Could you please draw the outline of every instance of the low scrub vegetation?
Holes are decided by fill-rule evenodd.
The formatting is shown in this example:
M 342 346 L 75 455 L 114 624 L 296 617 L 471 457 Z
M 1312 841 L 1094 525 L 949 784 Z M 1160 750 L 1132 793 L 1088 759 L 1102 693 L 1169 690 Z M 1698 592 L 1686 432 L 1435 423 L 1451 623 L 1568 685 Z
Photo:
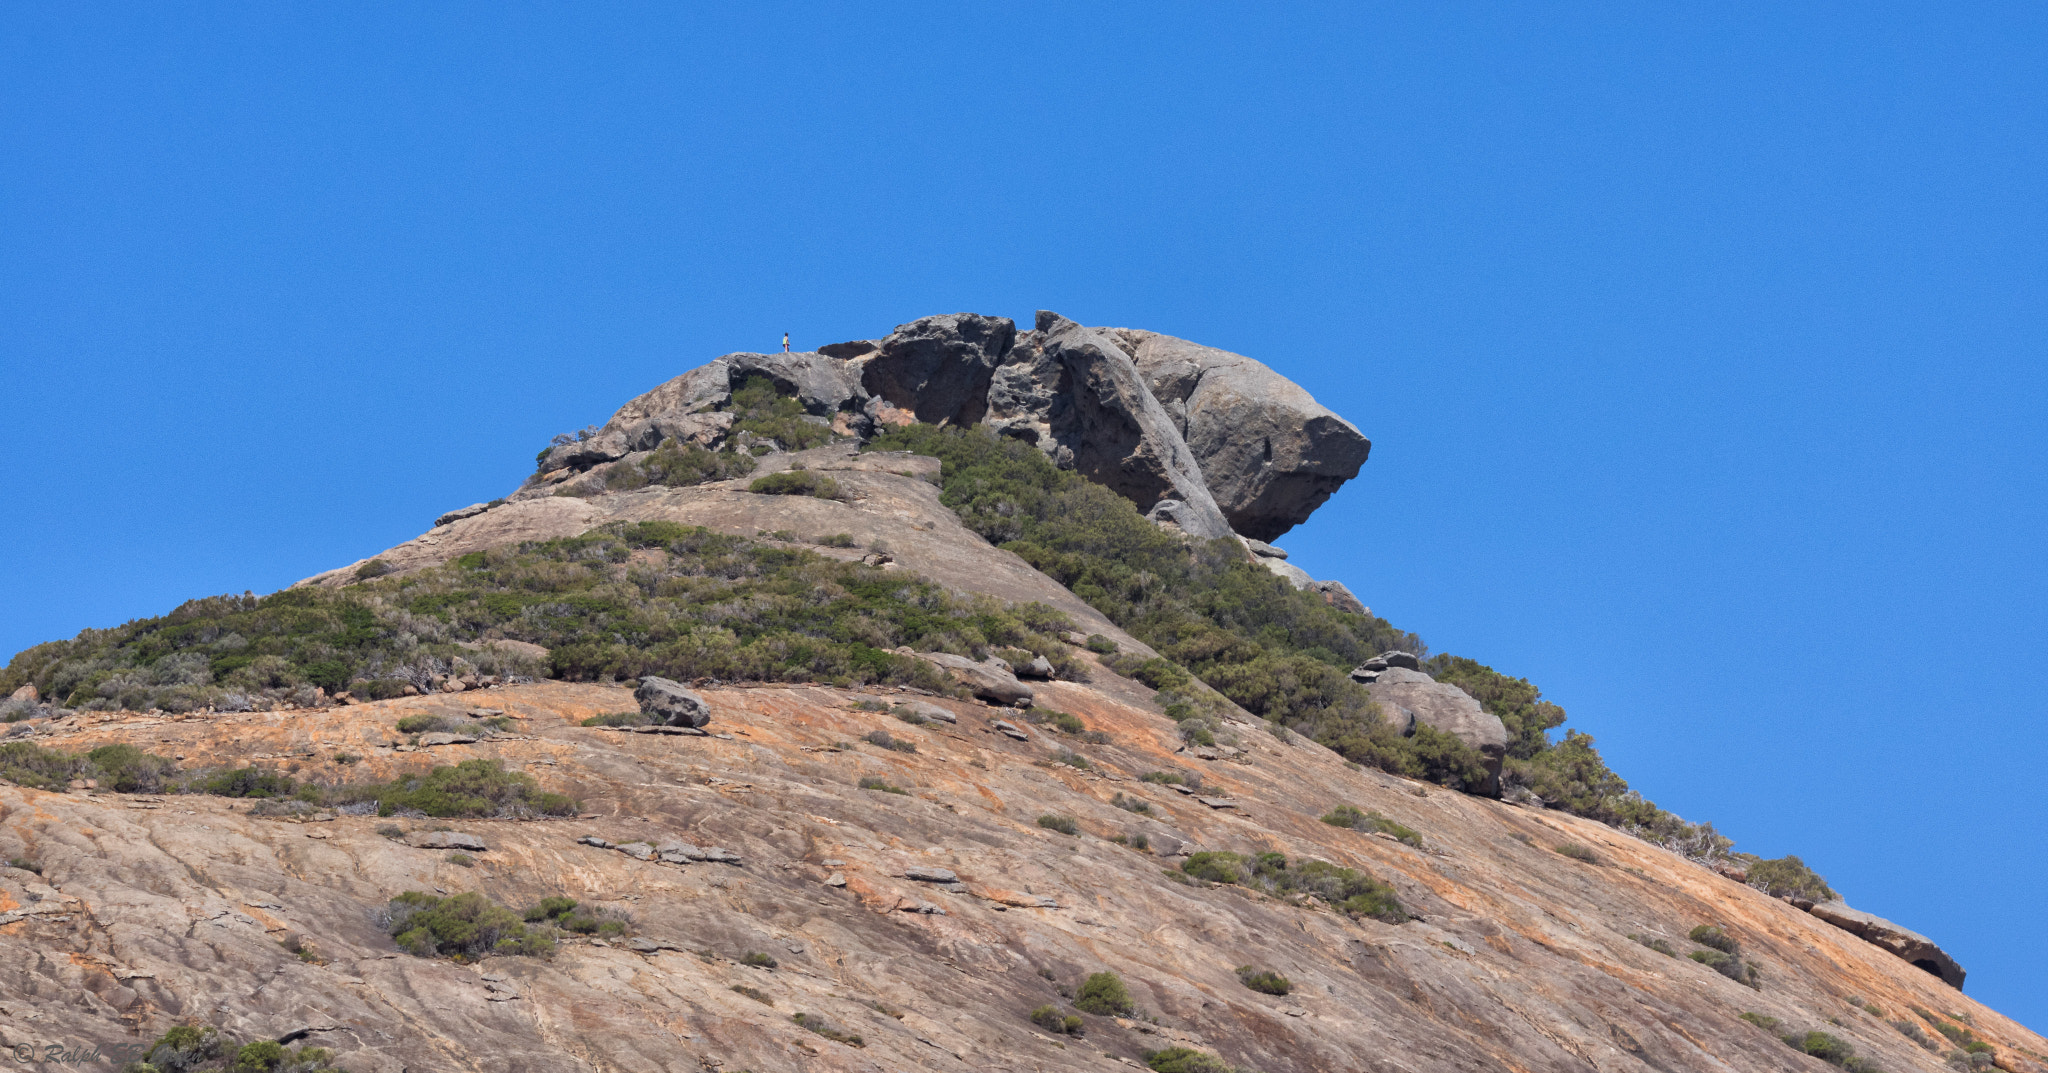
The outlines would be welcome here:
M 1135 1012 L 1135 1005 L 1124 982 L 1115 973 L 1105 971 L 1092 974 L 1085 979 L 1073 1001 L 1074 1006 L 1082 1012 L 1104 1016 L 1128 1016 Z
M 1083 1018 L 1070 1014 L 1064 1014 L 1052 1005 L 1042 1005 L 1030 1011 L 1028 1018 L 1032 1023 L 1053 1033 L 1078 1036 L 1084 1033 L 1085 1025 Z
M 1250 990 L 1270 995 L 1283 996 L 1289 993 L 1292 988 L 1291 981 L 1284 975 L 1268 970 L 1261 970 L 1249 965 L 1239 967 L 1236 971 L 1241 983 Z
M 335 589 L 304 586 L 264 596 L 223 596 L 191 601 L 168 614 L 25 649 L 0 672 L 1 695 L 27 683 L 68 708 L 186 711 L 207 706 L 232 710 L 325 704 L 322 694 L 348 689 L 363 697 L 392 697 L 454 671 L 618 681 L 650 674 L 674 678 L 900 684 L 949 694 L 958 688 L 925 661 L 893 652 L 899 645 L 982 658 L 999 646 L 1047 654 L 1057 667 L 1075 663 L 1056 636 L 1073 624 L 1052 608 L 963 599 L 911 574 L 825 558 L 814 552 L 657 522 L 614 524 L 577 537 L 490 549 L 439 566 Z M 551 653 L 545 663 L 461 645 L 489 635 L 541 645 Z
M 1385 834 L 1403 843 L 1419 848 L 1422 844 L 1422 839 L 1416 831 L 1391 819 L 1376 811 L 1362 811 L 1350 805 L 1338 805 L 1320 818 L 1322 823 L 1371 833 Z
M 1072 817 L 1054 814 L 1043 814 L 1037 818 L 1037 825 L 1042 828 L 1054 831 L 1066 835 L 1078 835 L 1078 825 Z
M 782 393 L 772 378 L 756 372 L 747 376 L 735 387 L 725 409 L 736 415 L 732 433 L 750 433 L 758 439 L 772 441 L 787 452 L 805 450 L 831 442 L 833 434 L 827 425 L 810 418 L 800 400 Z
M 907 795 L 908 791 L 901 787 L 892 784 L 880 776 L 864 776 L 857 783 L 859 789 L 902 795 Z
M 741 964 L 751 967 L 773 969 L 779 966 L 777 959 L 765 953 L 757 951 L 749 951 L 740 960 Z
M 135 1073 L 318 1073 L 342 1073 L 334 1065 L 334 1054 L 325 1048 L 306 1046 L 294 1049 L 268 1039 L 237 1045 L 212 1027 L 183 1025 L 174 1027 L 153 1041 L 126 1070 Z
M 734 984 L 728 989 L 738 994 L 770 1007 L 774 1007 L 774 1000 L 764 992 L 744 984 Z
M 870 744 L 883 748 L 902 753 L 917 753 L 917 747 L 913 742 L 897 739 L 884 730 L 875 730 L 864 735 L 862 739 Z
M 864 1040 L 860 1035 L 818 1014 L 800 1012 L 793 1015 L 791 1020 L 798 1025 L 825 1038 L 855 1047 L 864 1047 Z
M 1351 667 L 1391 648 L 1426 654 L 1422 640 L 1374 616 L 1343 611 L 1253 564 L 1233 540 L 1190 544 L 1147 521 L 1128 500 L 1070 471 L 1060 470 L 1035 447 L 988 432 L 917 424 L 890 431 L 870 442 L 871 449 L 912 451 L 942 459 L 942 499 L 970 528 L 1055 578 L 1161 655 L 1153 660 L 1114 660 L 1114 669 L 1157 689 L 1190 694 L 1194 678 L 1245 708 L 1363 764 L 1464 790 L 1485 782 L 1484 767 L 1476 752 L 1455 737 L 1424 726 L 1407 738 L 1389 731 L 1366 690 L 1347 677 Z M 1724 856 L 1730 844 L 1708 825 L 1691 825 L 1646 801 L 1605 766 L 1588 735 L 1572 732 L 1554 743 L 1546 733 L 1564 723 L 1566 713 L 1530 683 L 1463 657 L 1436 655 L 1424 664 L 1429 673 L 1470 693 L 1505 724 L 1510 736 L 1504 782 L 1542 797 L 1546 804 L 1605 822 L 1692 857 Z M 1116 650 L 1106 637 L 1088 647 L 1105 655 Z
M 1821 876 L 1816 873 L 1797 856 L 1790 856 L 1769 860 L 1739 854 L 1735 857 L 1747 866 L 1747 881 L 1749 885 L 1775 897 L 1794 897 L 1816 902 L 1834 901 L 1838 897 Z
M 571 933 L 608 938 L 623 936 L 629 931 L 629 920 L 621 913 L 583 908 L 576 900 L 565 896 L 548 897 L 527 910 L 523 915 L 524 923 L 549 925 Z
M 1593 864 L 1601 863 L 1599 856 L 1590 848 L 1575 842 L 1566 842 L 1553 847 L 1555 852 L 1563 856 L 1586 863 Z
M 1179 867 L 1187 877 L 1212 883 L 1240 885 L 1278 895 L 1309 894 L 1346 913 L 1373 918 L 1398 925 L 1411 918 L 1391 887 L 1361 872 L 1318 860 L 1292 863 L 1281 853 L 1267 852 L 1249 856 L 1223 851 L 1205 851 L 1192 854 Z
M 1718 926 L 1704 924 L 1694 927 L 1687 937 L 1704 948 L 1690 953 L 1688 957 L 1739 983 L 1755 988 L 1761 988 L 1760 972 L 1755 965 L 1741 960 L 1739 943 Z
M 1854 1047 L 1846 1041 L 1820 1030 L 1811 1030 L 1803 1033 L 1797 1032 L 1784 1034 L 1780 1037 L 1783 1042 L 1794 1049 L 1852 1073 L 1883 1073 L 1882 1067 L 1871 1061 L 1857 1056 Z
M 523 916 L 474 891 L 443 897 L 419 891 L 408 891 L 391 900 L 385 912 L 387 930 L 403 951 L 421 957 L 445 957 L 468 962 L 487 956 L 550 956 L 555 949 L 554 928 L 545 926 L 530 927 Z
M 824 499 L 843 499 L 843 494 L 836 480 L 807 470 L 795 469 L 770 474 L 753 480 L 748 487 L 749 492 L 767 495 L 791 495 L 806 496 Z
M 1213 1054 L 1180 1046 L 1174 1046 L 1160 1050 L 1144 1052 L 1143 1056 L 1149 1069 L 1157 1073 L 1242 1073 Z

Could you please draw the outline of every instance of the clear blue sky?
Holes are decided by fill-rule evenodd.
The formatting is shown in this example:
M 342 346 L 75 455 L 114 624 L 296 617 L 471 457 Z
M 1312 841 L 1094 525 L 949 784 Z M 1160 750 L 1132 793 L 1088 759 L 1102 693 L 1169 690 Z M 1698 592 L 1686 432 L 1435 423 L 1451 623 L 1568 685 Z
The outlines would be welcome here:
M 627 397 L 722 352 L 876 336 L 917 315 L 964 310 L 1145 327 L 1244 352 L 1296 379 L 1376 441 L 1364 475 L 1283 545 L 1405 628 L 1542 685 L 1648 796 L 1767 855 L 1801 853 L 1859 905 L 1933 935 L 1969 968 L 1971 994 L 2048 1029 L 2048 807 L 2040 790 L 2048 652 L 2048 328 L 2048 9 L 2038 5 L 1152 5 L 734 5 L 683 15 L 673 5 L 13 5 L 0 14 L 0 470 L 0 654 L 221 591 L 268 591 L 417 534 L 441 511 L 509 491 L 551 434 L 602 420 Z

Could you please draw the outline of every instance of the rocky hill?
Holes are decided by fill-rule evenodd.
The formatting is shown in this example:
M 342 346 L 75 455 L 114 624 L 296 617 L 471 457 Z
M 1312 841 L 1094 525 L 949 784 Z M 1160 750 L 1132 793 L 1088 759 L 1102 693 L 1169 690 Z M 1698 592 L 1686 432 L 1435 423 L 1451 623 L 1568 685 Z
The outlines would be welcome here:
M 152 1068 L 415 1070 L 1394 1069 L 2048 1069 L 2048 1041 L 1964 996 L 1962 969 L 1926 937 L 1851 909 L 1795 858 L 1762 862 L 1635 796 L 1529 683 L 1424 647 L 1270 545 L 1360 471 L 1370 445 L 1357 430 L 1259 362 L 1154 333 L 958 314 L 807 354 L 732 354 L 679 376 L 542 452 L 534 476 L 503 499 L 448 513 L 423 536 L 268 597 L 199 599 L 165 616 L 28 649 L 8 665 L 0 769 L 0 1047 Z

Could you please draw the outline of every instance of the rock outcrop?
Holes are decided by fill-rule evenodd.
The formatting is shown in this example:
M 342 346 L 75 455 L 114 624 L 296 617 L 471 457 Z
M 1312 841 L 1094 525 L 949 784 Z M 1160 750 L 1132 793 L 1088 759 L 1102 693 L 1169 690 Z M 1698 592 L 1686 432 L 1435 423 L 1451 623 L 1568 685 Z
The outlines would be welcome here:
M 1042 310 L 1032 331 L 1019 334 L 1010 319 L 965 312 L 926 317 L 898 326 L 887 338 L 830 344 L 819 352 L 729 354 L 675 378 L 624 404 L 600 429 L 544 452 L 539 471 L 556 479 L 655 449 L 665 440 L 708 448 L 724 445 L 734 418 L 724 411 L 735 386 L 750 375 L 764 375 L 841 433 L 864 437 L 910 420 L 959 426 L 981 423 L 1039 446 L 1054 460 L 1128 497 L 1151 518 L 1204 540 L 1237 533 L 1265 542 L 1301 523 L 1359 470 L 1371 447 L 1365 437 L 1290 381 L 1250 358 L 1157 333 L 1128 329 L 1087 327 Z M 1348 607 L 1358 602 L 1334 583 L 1312 583 L 1332 602 Z M 1306 575 L 1274 563 L 1273 568 L 1303 588 Z M 441 525 L 466 519 L 474 507 L 442 516 Z M 513 498 L 552 494 L 555 487 L 527 488 Z
M 1180 528 L 1198 538 L 1228 537 L 1231 532 L 1179 430 L 1147 386 L 1135 363 L 1110 336 L 1041 310 L 1035 330 L 1020 339 L 993 378 L 988 395 L 988 424 L 1000 432 L 1035 444 L 1055 461 L 1130 499 L 1142 512 L 1155 513 L 1162 507 Z
M 1301 387 L 1251 358 L 1156 333 L 1126 329 L 1106 329 L 1125 347 L 1191 450 L 1217 504 L 1235 532 L 1264 541 L 1272 540 L 1304 521 L 1343 484 L 1357 475 L 1372 445 L 1353 425 L 1318 403 Z
M 1016 337 L 1015 323 L 1007 318 L 962 313 L 927 317 L 897 327 L 860 366 L 860 381 L 869 395 L 914 414 L 920 422 L 969 426 L 980 422 L 987 409 L 991 377 L 1011 349 Z
M 1873 914 L 1853 909 L 1842 902 L 1813 903 L 1808 910 L 1812 915 L 1884 949 L 1912 965 L 1939 978 L 1945 983 L 1959 990 L 1963 987 L 1966 973 L 1954 959 L 1927 937 Z
M 1381 668 L 1366 686 L 1387 721 L 1402 735 L 1411 735 L 1417 722 L 1454 735 L 1477 750 L 1484 758 L 1490 775 L 1488 784 L 1474 791 L 1487 796 L 1499 796 L 1499 778 L 1507 742 L 1505 727 L 1498 717 L 1484 710 L 1476 699 L 1456 686 L 1440 683 L 1418 669 L 1397 665 Z

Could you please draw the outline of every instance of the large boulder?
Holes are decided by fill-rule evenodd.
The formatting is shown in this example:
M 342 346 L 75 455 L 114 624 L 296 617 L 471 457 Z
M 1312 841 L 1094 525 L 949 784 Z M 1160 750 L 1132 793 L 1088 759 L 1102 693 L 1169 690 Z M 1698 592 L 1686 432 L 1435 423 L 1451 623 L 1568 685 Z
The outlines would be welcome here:
M 1873 914 L 1853 909 L 1841 902 L 1814 903 L 1808 911 L 1815 916 L 1888 951 L 1959 990 L 1963 987 L 1966 971 L 1928 938 Z
M 1320 404 L 1298 385 L 1251 358 L 1157 333 L 1124 329 L 1105 329 L 1133 359 L 1151 391 L 1174 422 L 1196 460 L 1217 505 L 1236 532 L 1261 540 L 1273 540 L 1304 520 L 1340 486 L 1357 475 L 1370 450 L 1370 442 L 1354 426 Z
M 915 414 L 918 421 L 934 424 L 945 423 L 966 426 L 980 422 L 985 412 L 992 374 L 1012 348 L 1017 332 L 1011 319 L 966 313 L 926 317 L 897 327 L 860 366 L 860 380 L 868 395 Z
M 1002 659 L 994 657 L 978 662 L 967 657 L 943 653 L 919 653 L 919 656 L 947 672 L 981 699 L 1003 706 L 1029 706 L 1036 697 L 1032 688 L 1022 683 Z
M 1135 363 L 1109 336 L 1048 311 L 1039 311 L 1036 329 L 1020 339 L 993 377 L 988 393 L 988 423 L 1001 433 L 1031 441 L 1063 467 L 1069 467 L 1131 500 L 1141 510 L 1170 521 L 1199 539 L 1231 536 L 1231 531 L 1177 427 L 1146 384 Z
M 658 725 L 679 726 L 701 728 L 711 720 L 711 710 L 703 698 L 677 682 L 662 677 L 648 676 L 640 679 L 634 693 L 642 713 L 656 720 Z
M 1482 708 L 1478 701 L 1456 686 L 1436 682 L 1426 673 L 1400 666 L 1390 666 L 1378 672 L 1377 678 L 1366 686 L 1390 725 L 1400 734 L 1411 735 L 1417 722 L 1456 736 L 1482 754 L 1490 775 L 1488 783 L 1476 791 L 1486 796 L 1498 796 L 1500 771 L 1507 743 L 1507 733 L 1500 719 Z

